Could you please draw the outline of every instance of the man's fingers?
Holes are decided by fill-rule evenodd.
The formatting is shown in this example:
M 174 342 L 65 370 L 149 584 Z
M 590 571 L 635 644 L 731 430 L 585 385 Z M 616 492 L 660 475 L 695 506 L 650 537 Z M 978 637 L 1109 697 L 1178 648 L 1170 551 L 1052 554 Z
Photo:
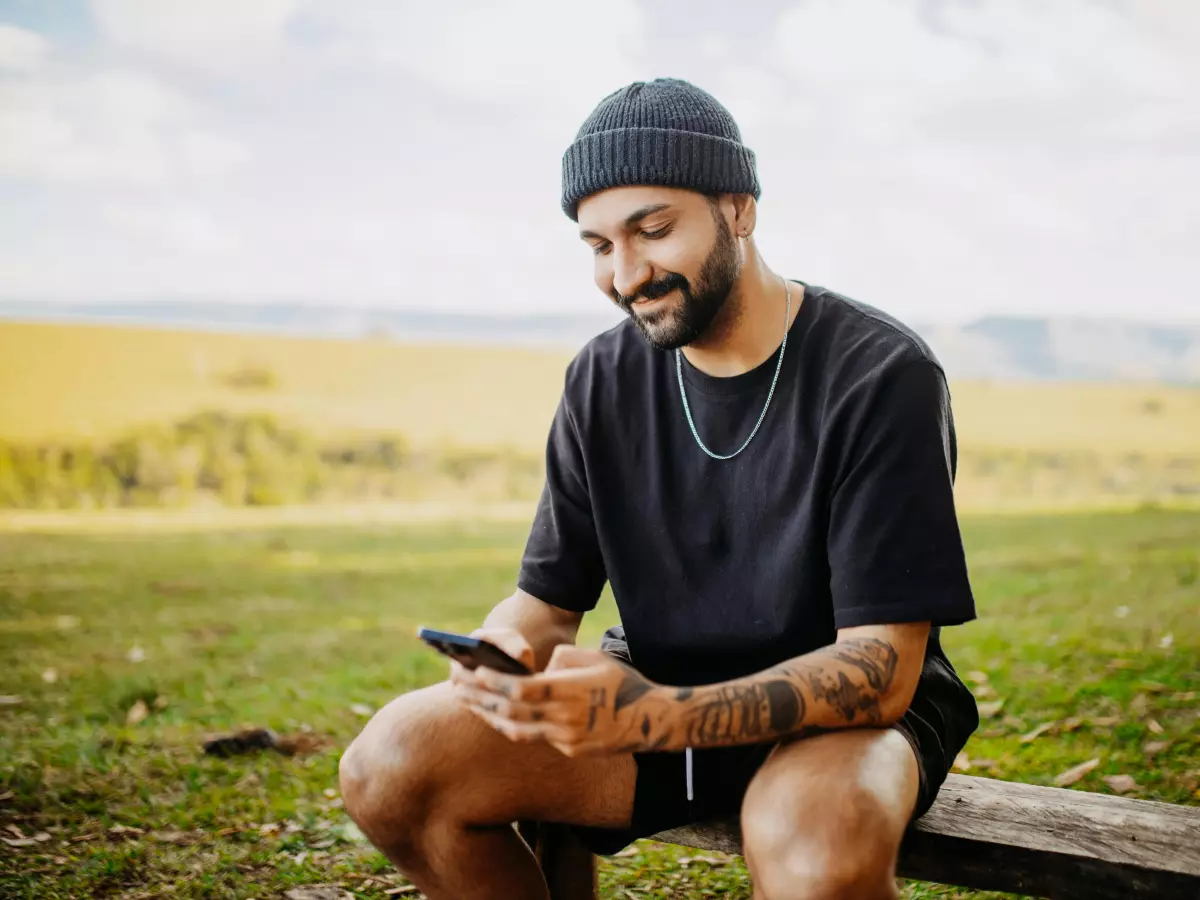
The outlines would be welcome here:
M 471 711 L 494 729 L 515 742 L 551 741 L 551 739 L 563 740 L 567 738 L 558 727 L 551 724 L 540 723 L 518 722 L 479 708 L 471 707 Z
M 520 701 L 514 701 L 504 696 L 490 691 L 468 686 L 459 686 L 455 688 L 456 695 L 467 705 L 514 722 L 523 722 L 538 723 L 552 720 L 549 711 L 544 708 Z

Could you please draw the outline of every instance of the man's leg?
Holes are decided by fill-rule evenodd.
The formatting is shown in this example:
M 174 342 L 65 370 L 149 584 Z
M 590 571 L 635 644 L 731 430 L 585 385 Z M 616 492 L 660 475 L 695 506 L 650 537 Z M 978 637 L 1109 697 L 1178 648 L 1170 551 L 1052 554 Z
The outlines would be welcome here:
M 570 759 L 549 745 L 512 743 L 462 707 L 454 698 L 447 682 L 397 697 L 375 715 L 342 756 L 339 778 L 346 810 L 364 833 L 431 900 L 546 900 L 547 886 L 533 854 L 511 825 L 516 820 L 532 820 L 604 827 L 627 827 L 632 813 L 636 768 L 632 755 Z
M 741 815 L 745 857 L 755 885 L 755 900 L 893 900 L 899 896 L 894 877 L 899 846 L 918 799 L 920 772 L 910 741 L 895 729 L 852 729 L 783 743 L 775 750 L 752 780 L 744 800 Z

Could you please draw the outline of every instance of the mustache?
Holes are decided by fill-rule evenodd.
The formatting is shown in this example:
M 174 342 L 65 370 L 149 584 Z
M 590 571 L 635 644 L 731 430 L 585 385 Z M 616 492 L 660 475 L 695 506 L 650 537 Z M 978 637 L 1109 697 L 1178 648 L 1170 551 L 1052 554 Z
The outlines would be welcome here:
M 685 277 L 677 273 L 671 273 L 659 279 L 647 282 L 633 295 L 628 296 L 621 294 L 614 289 L 613 294 L 614 300 L 623 308 L 627 310 L 631 308 L 632 304 L 639 299 L 652 300 L 659 299 L 677 288 L 686 294 L 689 288 L 689 283 Z

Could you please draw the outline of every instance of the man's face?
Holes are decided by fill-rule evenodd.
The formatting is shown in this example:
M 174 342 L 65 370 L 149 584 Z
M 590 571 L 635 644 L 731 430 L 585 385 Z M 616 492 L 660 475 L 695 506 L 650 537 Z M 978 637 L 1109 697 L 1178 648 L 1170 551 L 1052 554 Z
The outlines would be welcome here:
M 608 189 L 584 199 L 577 208 L 581 238 L 590 245 L 595 255 L 595 279 L 597 286 L 630 316 L 647 340 L 658 349 L 671 350 L 694 342 L 705 332 L 726 302 L 741 270 L 741 256 L 726 221 L 707 196 L 693 191 L 659 187 L 631 186 Z

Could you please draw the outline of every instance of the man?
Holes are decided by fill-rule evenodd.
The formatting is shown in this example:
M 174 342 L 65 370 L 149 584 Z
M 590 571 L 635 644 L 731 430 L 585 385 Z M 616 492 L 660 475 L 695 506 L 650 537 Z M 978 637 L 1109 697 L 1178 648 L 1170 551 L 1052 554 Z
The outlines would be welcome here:
M 630 319 L 591 341 L 571 363 L 548 441 L 546 480 L 513 595 L 498 604 L 478 632 L 538 670 L 532 677 L 454 668 L 451 681 L 402 696 L 380 711 L 346 752 L 340 768 L 345 807 L 366 834 L 431 900 L 547 898 L 546 881 L 511 823 L 518 820 L 567 823 L 593 852 L 611 854 L 636 838 L 688 822 L 740 812 L 746 860 L 759 898 L 892 898 L 898 846 L 908 822 L 928 809 L 954 758 L 978 723 L 975 703 L 942 652 L 938 628 L 975 617 L 952 494 L 956 447 L 945 376 L 927 346 L 904 326 L 869 306 L 769 270 L 754 242 L 758 186 L 754 160 L 730 114 L 713 97 L 684 81 L 666 79 L 630 85 L 602 100 L 564 156 L 562 204 L 594 254 L 596 284 Z M 608 634 L 608 652 L 573 646 L 580 621 L 608 582 L 625 630 Z

